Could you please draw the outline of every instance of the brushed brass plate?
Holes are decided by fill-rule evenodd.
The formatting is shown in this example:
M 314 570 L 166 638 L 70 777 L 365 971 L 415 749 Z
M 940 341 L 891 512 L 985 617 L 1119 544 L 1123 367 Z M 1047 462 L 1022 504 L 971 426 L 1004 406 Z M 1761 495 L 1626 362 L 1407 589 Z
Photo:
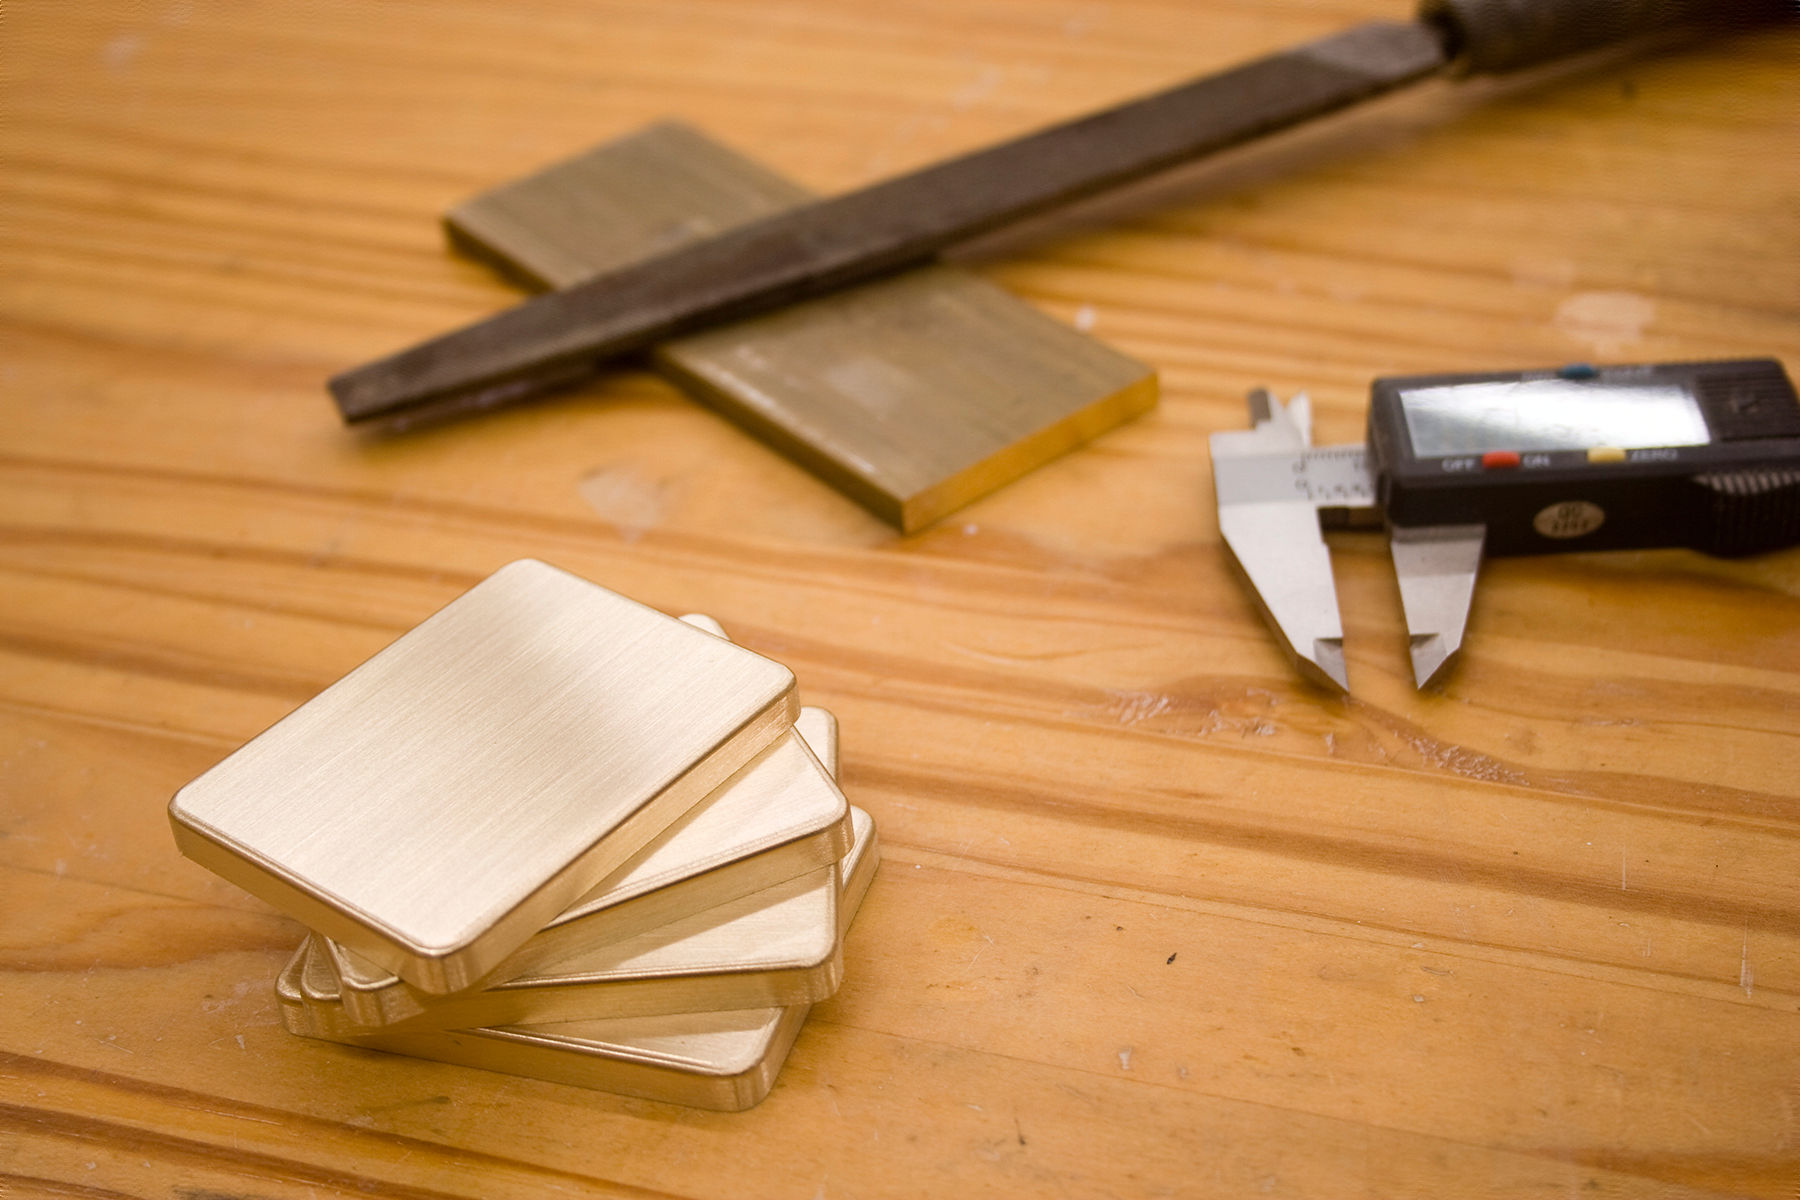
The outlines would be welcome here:
M 597 1020 L 538 1028 L 519 1026 L 356 1037 L 336 1036 L 318 1024 L 309 1001 L 303 999 L 298 980 L 302 949 L 276 983 L 283 1025 L 293 1034 L 452 1064 L 712 1110 L 743 1111 L 765 1098 L 811 1006 Z
M 807 747 L 816 738 L 831 747 L 835 742 L 835 718 L 820 708 L 803 708 L 794 727 L 593 891 L 553 919 L 504 960 L 482 983 L 487 987 L 521 975 L 544 972 L 590 947 L 620 941 L 836 863 L 851 847 L 850 807 L 828 772 Z M 431 1005 L 433 997 L 331 940 L 324 947 L 341 983 L 346 1010 L 353 1019 L 368 1024 L 387 1024 L 417 1015 Z
M 1074 331 L 973 274 L 951 266 L 932 266 L 663 344 L 653 358 L 673 380 L 902 531 L 912 533 L 1153 407 L 1159 391 L 1152 369 Z
M 709 615 L 697 613 L 682 614 L 678 619 L 682 621 L 712 634 L 717 637 L 729 639 L 723 628 L 717 620 Z
M 510 1024 L 546 1024 L 605 1016 L 632 1016 L 812 1003 L 833 994 L 842 978 L 840 895 L 868 858 L 873 821 L 852 807 L 853 847 L 840 863 L 615 944 L 595 946 L 549 970 L 429 1000 L 402 1020 L 372 1024 L 351 1023 L 356 1033 L 394 1032 Z M 347 1022 L 342 990 L 319 937 L 313 935 L 311 963 L 302 980 L 312 1000 L 332 1001 Z
M 504 567 L 175 794 L 169 814 L 181 852 L 428 992 L 448 992 L 474 982 L 791 727 L 795 710 L 793 676 L 778 664 L 545 564 L 526 559 Z
M 1158 385 L 1153 369 L 1055 321 L 963 269 L 939 266 L 913 271 L 839 294 L 665 343 L 653 355 L 660 369 L 693 394 L 904 531 L 912 532 L 1155 405 Z M 811 195 L 689 128 L 664 122 L 460 203 L 444 218 L 452 243 L 535 287 L 558 288 L 797 205 Z
M 353 1021 L 345 1010 L 337 976 L 317 935 L 311 935 L 303 941 L 283 978 L 298 990 L 287 999 L 304 1007 L 304 1016 L 285 1018 L 294 1031 L 331 1040 L 367 1044 L 367 1040 L 451 1028 L 434 1020 L 372 1026 Z M 855 844 L 833 875 L 835 925 L 833 936 L 840 944 L 880 864 L 878 837 L 874 822 L 865 811 L 852 806 Z M 686 1017 L 701 1011 L 726 1011 L 687 1009 L 681 997 L 671 996 L 667 1002 L 676 1006 L 651 1012 L 617 1012 L 612 1006 L 612 996 L 595 989 L 589 996 L 599 1002 L 587 1010 L 571 1005 L 566 1020 L 534 1022 L 488 1022 L 492 1024 L 533 1024 L 547 1027 L 571 1022 L 644 1016 Z M 768 1004 L 742 1004 L 731 1008 L 776 1007 Z M 685 985 L 677 978 L 671 990 L 680 991 Z M 439 1006 L 459 1000 L 454 996 L 438 1001 Z M 278 989 L 278 998 L 284 995 L 285 981 Z
M 617 946 L 601 946 L 557 971 L 433 999 L 429 1007 L 395 1022 L 362 1025 L 347 1013 L 336 971 L 318 934 L 306 938 L 300 990 L 323 1034 L 334 1040 L 435 1029 L 464 1029 L 478 1025 L 547 1025 L 609 1016 L 645 1016 L 808 1004 L 833 994 L 842 976 L 842 932 L 850 922 L 840 900 L 867 887 L 878 859 L 873 818 L 858 808 L 850 808 L 855 842 L 841 863 Z
M 641 1017 L 591 1019 L 548 1026 L 507 1026 L 465 1030 L 358 1034 L 330 1000 L 309 998 L 300 982 L 307 965 L 308 943 L 301 946 L 280 977 L 276 989 L 283 1024 L 292 1033 L 445 1062 L 703 1108 L 731 1111 L 747 1109 L 766 1097 L 809 1009 L 808 1005 Z M 846 874 L 840 910 L 844 933 L 864 898 L 880 858 L 873 823 L 869 821 L 854 868 Z M 856 809 L 859 823 L 868 817 Z
M 461 1028 L 502 1024 L 538 1024 L 581 1019 L 599 1014 L 627 1016 L 809 1003 L 832 995 L 842 978 L 841 948 L 836 937 L 838 886 L 836 868 L 829 866 L 619 942 L 595 946 L 552 967 L 495 984 L 422 1000 L 404 1020 L 366 1025 L 365 1029 Z
M 835 715 L 828 710 L 815 706 L 803 706 L 793 727 L 835 784 L 839 773 L 839 727 Z M 845 843 L 845 853 L 848 853 L 849 843 Z
M 563 288 L 623 264 L 667 251 L 807 202 L 812 193 L 680 122 L 661 122 L 467 199 L 444 215 L 445 230 L 452 244 L 534 291 Z

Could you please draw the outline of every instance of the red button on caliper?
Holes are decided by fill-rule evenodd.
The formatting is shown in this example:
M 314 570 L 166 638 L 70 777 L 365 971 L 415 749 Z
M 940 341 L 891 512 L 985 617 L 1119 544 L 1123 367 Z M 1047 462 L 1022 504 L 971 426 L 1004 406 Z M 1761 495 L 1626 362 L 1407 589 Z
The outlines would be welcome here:
M 1491 451 L 1484 454 L 1481 459 L 1481 467 L 1488 470 L 1497 469 L 1516 468 L 1521 465 L 1521 458 L 1519 453 L 1511 451 Z

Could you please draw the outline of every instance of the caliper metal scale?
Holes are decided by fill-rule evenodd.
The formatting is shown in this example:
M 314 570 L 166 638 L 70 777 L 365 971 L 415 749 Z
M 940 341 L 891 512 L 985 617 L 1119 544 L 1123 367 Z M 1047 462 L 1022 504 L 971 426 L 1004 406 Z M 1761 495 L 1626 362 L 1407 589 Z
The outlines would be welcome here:
M 1307 679 L 1347 690 L 1342 626 L 1323 529 L 1388 526 L 1418 687 L 1440 677 L 1461 646 L 1481 556 L 1684 546 L 1719 556 L 1744 556 L 1800 542 L 1800 401 L 1779 362 L 1755 360 L 1380 378 L 1372 386 L 1367 445 L 1312 447 L 1310 401 L 1302 394 L 1284 406 L 1264 389 L 1250 394 L 1251 430 L 1210 435 L 1221 533 L 1284 647 Z

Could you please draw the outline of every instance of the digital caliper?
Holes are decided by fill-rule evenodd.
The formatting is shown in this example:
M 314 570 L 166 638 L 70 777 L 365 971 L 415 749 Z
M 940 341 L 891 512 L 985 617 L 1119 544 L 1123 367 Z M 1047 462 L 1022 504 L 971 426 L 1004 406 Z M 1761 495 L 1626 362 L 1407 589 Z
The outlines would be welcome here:
M 1264 390 L 1250 395 L 1252 430 L 1210 435 L 1222 537 L 1249 580 L 1279 638 L 1308 678 L 1347 689 L 1341 620 L 1322 529 L 1387 525 L 1409 635 L 1415 680 L 1421 688 L 1438 676 L 1460 648 L 1481 556 L 1683 546 L 1721 557 L 1754 554 L 1800 542 L 1800 398 L 1778 361 L 1744 360 L 1381 378 L 1372 384 L 1367 446 L 1311 447 L 1309 402 L 1303 394 L 1284 407 Z

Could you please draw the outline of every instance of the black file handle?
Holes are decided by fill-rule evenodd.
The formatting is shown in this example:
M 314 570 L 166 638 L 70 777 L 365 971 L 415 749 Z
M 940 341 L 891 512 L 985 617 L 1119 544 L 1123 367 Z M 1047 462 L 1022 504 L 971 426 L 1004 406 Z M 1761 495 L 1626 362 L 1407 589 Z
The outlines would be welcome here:
M 1499 73 L 1530 66 L 1686 21 L 1722 26 L 1756 23 L 1796 14 L 1796 0 L 1420 0 L 1420 18 L 1444 30 L 1448 49 L 1463 70 L 1473 73 Z

